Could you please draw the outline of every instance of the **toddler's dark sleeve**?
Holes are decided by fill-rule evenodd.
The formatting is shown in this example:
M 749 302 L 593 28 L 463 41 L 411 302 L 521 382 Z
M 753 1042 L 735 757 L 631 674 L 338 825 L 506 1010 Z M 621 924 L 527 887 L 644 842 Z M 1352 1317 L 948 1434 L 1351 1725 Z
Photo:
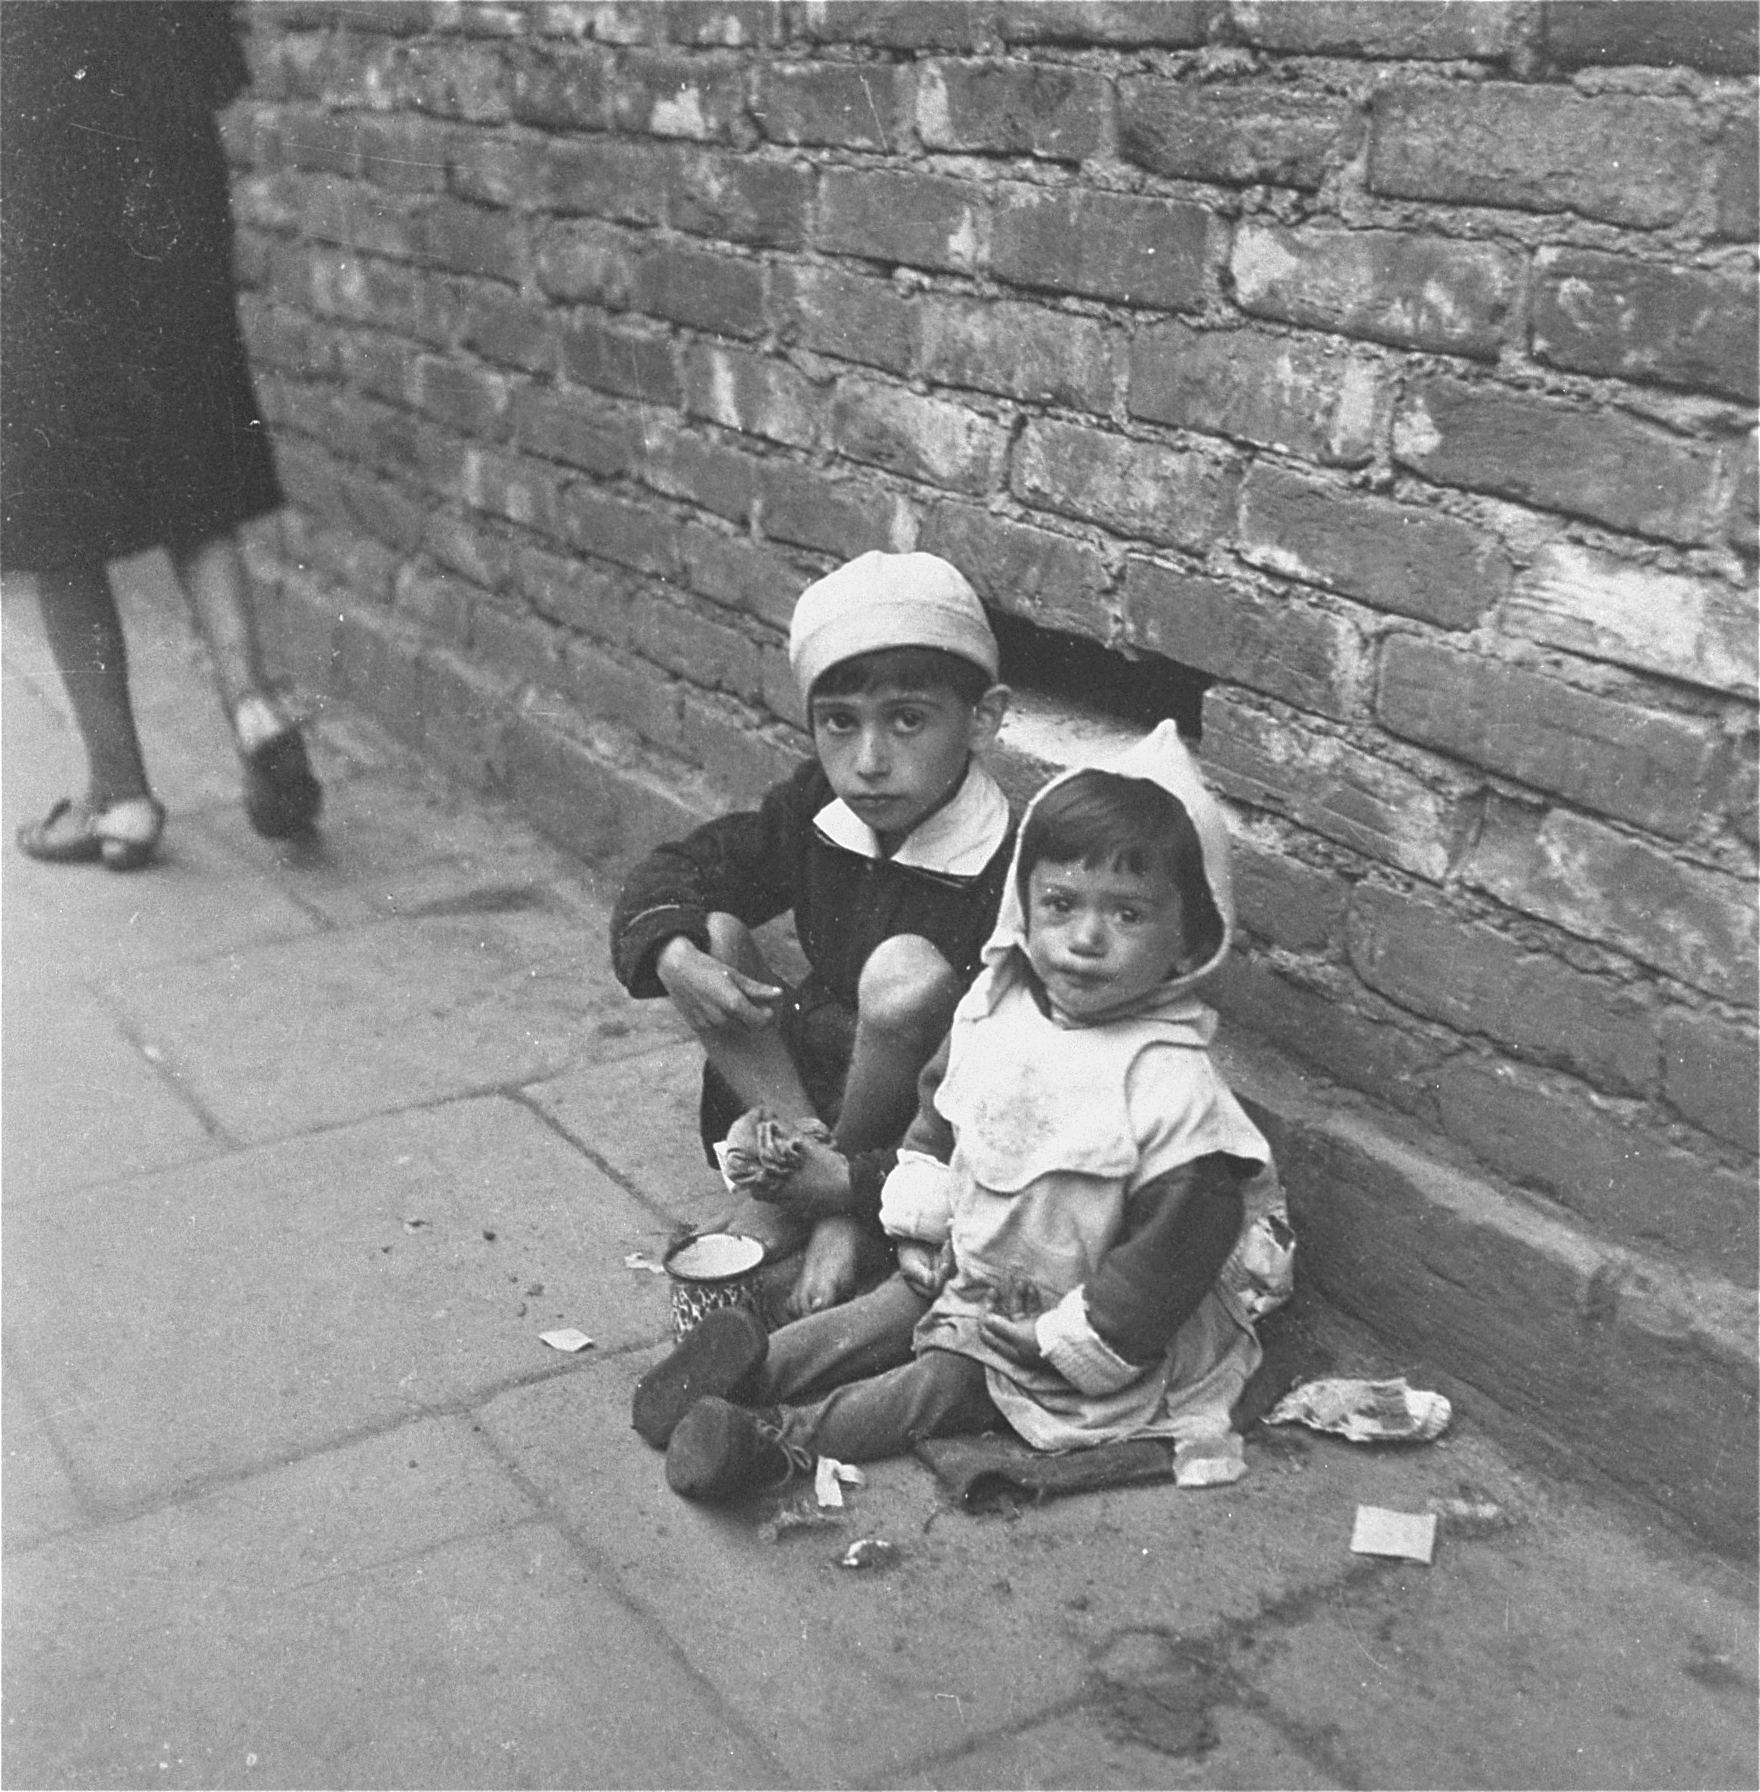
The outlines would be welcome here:
M 1089 1324 L 1108 1347 L 1126 1362 L 1147 1365 L 1157 1360 L 1215 1283 L 1239 1237 L 1244 1219 L 1242 1184 L 1256 1166 L 1241 1158 L 1212 1152 L 1153 1179 L 1128 1196 L 1124 1232 L 1087 1281 L 1084 1292 Z

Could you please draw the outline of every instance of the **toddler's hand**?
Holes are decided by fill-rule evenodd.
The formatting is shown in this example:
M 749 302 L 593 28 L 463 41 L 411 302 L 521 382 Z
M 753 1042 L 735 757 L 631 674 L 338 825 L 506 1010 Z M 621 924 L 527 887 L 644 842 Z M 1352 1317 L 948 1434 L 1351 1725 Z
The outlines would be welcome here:
M 823 1217 L 851 1212 L 851 1196 L 848 1160 L 831 1145 L 808 1136 L 799 1140 L 799 1163 L 782 1181 L 764 1191 L 762 1198 L 800 1217 Z
M 1042 1367 L 1046 1360 L 1038 1344 L 1034 1321 L 1009 1319 L 993 1313 L 984 1316 L 980 1323 L 980 1337 L 1004 1357 L 1022 1367 Z
M 933 1301 L 952 1276 L 954 1261 L 951 1241 L 938 1247 L 916 1240 L 903 1239 L 896 1244 L 896 1256 L 899 1272 L 908 1285 L 924 1299 Z
M 697 1031 L 718 1031 L 734 1024 L 749 1028 L 763 1027 L 774 1019 L 776 1006 L 784 992 L 779 986 L 761 982 L 704 952 L 682 934 L 667 941 L 656 960 L 656 975 L 687 1025 Z

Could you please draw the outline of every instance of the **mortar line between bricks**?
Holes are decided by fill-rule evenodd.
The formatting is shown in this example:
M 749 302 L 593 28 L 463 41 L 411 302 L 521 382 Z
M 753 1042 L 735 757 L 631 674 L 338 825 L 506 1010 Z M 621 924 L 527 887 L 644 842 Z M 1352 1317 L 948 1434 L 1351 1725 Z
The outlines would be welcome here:
M 764 1740 L 747 1724 L 743 1712 L 687 1655 L 660 1614 L 629 1591 L 622 1576 L 606 1554 L 580 1535 L 555 1502 L 540 1490 L 487 1430 L 478 1427 L 475 1431 L 485 1450 L 519 1491 L 563 1538 L 603 1591 L 643 1625 L 690 1680 L 699 1687 L 715 1708 L 725 1714 L 728 1727 L 750 1746 L 773 1775 L 769 1783 L 777 1787 L 798 1783 Z

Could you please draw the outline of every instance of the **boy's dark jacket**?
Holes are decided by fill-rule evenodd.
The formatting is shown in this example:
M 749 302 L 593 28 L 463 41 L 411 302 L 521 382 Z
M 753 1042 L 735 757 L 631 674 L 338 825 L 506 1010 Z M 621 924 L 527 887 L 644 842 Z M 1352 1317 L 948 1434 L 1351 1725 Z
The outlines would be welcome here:
M 681 935 L 708 949 L 707 915 L 719 909 L 754 927 L 790 911 L 818 991 L 854 1013 L 860 970 L 877 945 L 896 934 L 917 934 L 933 943 L 966 983 L 973 977 L 995 917 L 1012 852 L 1013 827 L 976 876 L 957 877 L 866 856 L 833 843 L 815 826 L 815 818 L 837 799 L 818 761 L 809 761 L 767 793 L 758 810 L 737 812 L 708 822 L 677 842 L 657 848 L 636 866 L 623 887 L 610 924 L 614 972 L 632 996 L 650 998 L 665 994 L 654 969 L 657 952 L 668 939 Z

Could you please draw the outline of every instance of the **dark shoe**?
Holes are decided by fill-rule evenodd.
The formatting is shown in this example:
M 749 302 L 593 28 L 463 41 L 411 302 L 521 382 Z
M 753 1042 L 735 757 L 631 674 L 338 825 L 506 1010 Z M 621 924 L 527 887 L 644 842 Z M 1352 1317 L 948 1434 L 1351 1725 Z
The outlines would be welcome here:
M 709 1502 L 729 1502 L 782 1488 L 798 1473 L 812 1474 L 814 1454 L 801 1445 L 785 1441 L 777 1408 L 759 1412 L 738 1408 L 722 1398 L 704 1398 L 692 1406 L 674 1430 L 667 1449 L 665 1469 L 668 1485 L 684 1498 Z
M 76 863 L 98 861 L 118 872 L 141 868 L 153 858 L 163 829 L 165 810 L 151 795 L 120 800 L 102 808 L 65 799 L 58 801 L 41 821 L 21 827 L 15 838 L 26 855 L 48 863 Z
M 736 1307 L 713 1310 L 679 1342 L 669 1355 L 641 1378 L 632 1401 L 632 1425 L 654 1448 L 666 1449 L 679 1422 L 696 1402 L 708 1396 L 729 1397 L 763 1364 L 768 1349 L 764 1327 L 751 1312 Z
M 316 822 L 322 803 L 322 788 L 311 770 L 302 735 L 297 726 L 291 726 L 243 755 L 244 773 L 243 805 L 252 828 L 261 836 L 273 839 L 287 838 L 309 831 Z

